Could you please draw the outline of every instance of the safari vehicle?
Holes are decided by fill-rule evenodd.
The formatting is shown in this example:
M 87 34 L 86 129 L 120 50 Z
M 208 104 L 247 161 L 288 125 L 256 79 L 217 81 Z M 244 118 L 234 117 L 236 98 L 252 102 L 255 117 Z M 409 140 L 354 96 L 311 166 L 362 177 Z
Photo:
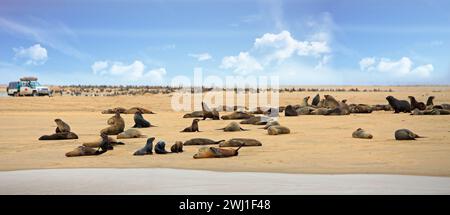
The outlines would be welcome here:
M 50 92 L 48 87 L 40 85 L 39 81 L 38 83 L 36 77 L 23 77 L 17 82 L 10 82 L 7 88 L 7 94 L 11 96 L 33 96 L 50 95 Z

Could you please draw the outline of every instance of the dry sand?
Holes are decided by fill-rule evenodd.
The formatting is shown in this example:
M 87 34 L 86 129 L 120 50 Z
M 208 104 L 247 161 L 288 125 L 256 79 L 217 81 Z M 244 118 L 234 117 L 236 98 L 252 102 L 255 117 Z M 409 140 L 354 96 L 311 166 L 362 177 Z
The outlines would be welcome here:
M 46 168 L 169 168 L 243 172 L 317 173 L 330 174 L 355 173 L 443 176 L 450 176 L 450 116 L 413 116 L 382 111 L 368 114 L 341 116 L 316 116 L 280 117 L 280 123 L 291 128 L 292 134 L 277 136 L 270 136 L 258 126 L 242 125 L 251 131 L 226 133 L 215 129 L 223 127 L 231 121 L 199 121 L 201 133 L 180 133 L 179 131 L 191 124 L 192 119 L 182 119 L 184 112 L 173 112 L 170 107 L 170 95 L 149 95 L 143 96 L 98 97 L 0 97 L 0 170 L 16 170 Z M 195 146 L 185 147 L 185 152 L 181 154 L 156 155 L 136 157 L 131 154 L 143 146 L 146 138 L 125 140 L 126 145 L 117 147 L 114 150 L 100 156 L 68 158 L 63 155 L 83 143 L 97 138 L 100 130 L 107 126 L 106 121 L 111 115 L 100 114 L 101 110 L 118 106 L 128 107 L 139 106 L 147 108 L 158 114 L 143 116 L 158 127 L 143 129 L 143 134 L 165 140 L 169 146 L 178 140 L 184 141 L 196 137 L 204 137 L 217 140 L 238 137 L 256 138 L 263 143 L 263 147 L 249 147 L 241 149 L 239 156 L 225 159 L 208 159 L 196 160 L 192 157 L 199 147 Z M 435 95 L 435 104 L 450 103 L 450 87 L 438 86 L 436 87 L 384 87 L 385 90 L 391 88 L 395 92 L 320 92 L 321 95 L 330 94 L 339 99 L 348 99 L 348 103 L 387 104 L 385 97 L 389 95 L 404 99 L 411 95 L 424 102 L 429 95 Z M 79 140 L 47 141 L 37 141 L 40 135 L 53 133 L 55 127 L 53 118 L 60 118 L 67 122 L 79 136 Z M 394 131 L 400 128 L 408 128 L 426 137 L 415 141 L 394 141 Z M 280 94 L 280 105 L 298 104 L 305 95 L 315 96 L 313 92 Z M 373 140 L 353 139 L 350 134 L 360 126 L 375 135 Z M 128 128 L 133 125 L 133 115 L 123 115 Z M 370 89 L 379 87 L 364 87 Z

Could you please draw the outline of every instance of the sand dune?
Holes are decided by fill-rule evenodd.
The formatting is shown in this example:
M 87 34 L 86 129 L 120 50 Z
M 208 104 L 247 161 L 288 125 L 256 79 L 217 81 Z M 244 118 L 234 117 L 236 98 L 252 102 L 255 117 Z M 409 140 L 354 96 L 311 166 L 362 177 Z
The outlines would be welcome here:
M 270 136 L 258 126 L 242 125 L 251 131 L 232 133 L 227 133 L 215 130 L 225 126 L 230 121 L 200 121 L 200 133 L 180 133 L 179 131 L 191 124 L 192 119 L 182 119 L 183 112 L 173 112 L 170 107 L 170 95 L 158 95 L 144 96 L 92 97 L 0 97 L 0 170 L 10 170 L 48 168 L 142 168 L 174 168 L 225 171 L 300 173 L 363 173 L 441 176 L 450 176 L 450 116 L 413 116 L 383 111 L 365 115 L 280 117 L 280 122 L 291 129 L 292 134 L 279 136 Z M 191 157 L 199 148 L 195 146 L 185 147 L 185 152 L 181 154 L 157 155 L 138 157 L 132 156 L 133 152 L 144 145 L 145 139 L 125 140 L 126 145 L 117 147 L 112 151 L 97 157 L 88 157 L 66 158 L 64 154 L 83 143 L 97 138 L 100 130 L 106 126 L 106 120 L 111 116 L 99 114 L 101 110 L 118 106 L 128 107 L 141 106 L 158 113 L 144 117 L 159 127 L 142 129 L 143 134 L 165 140 L 170 145 L 178 140 L 182 141 L 196 137 L 205 137 L 217 140 L 238 137 L 249 137 L 258 139 L 263 143 L 263 147 L 250 147 L 241 149 L 239 156 L 225 159 L 196 160 Z M 435 103 L 450 103 L 450 87 L 436 86 L 438 87 L 391 87 L 395 92 L 326 92 L 339 99 L 348 99 L 348 103 L 387 104 L 385 97 L 390 94 L 403 99 L 412 94 L 420 101 L 425 101 L 430 94 L 436 96 Z M 53 118 L 60 118 L 69 123 L 74 131 L 81 137 L 77 140 L 51 141 L 37 141 L 39 136 L 52 133 L 55 128 Z M 394 131 L 400 128 L 408 128 L 419 134 L 428 137 L 414 141 L 399 142 L 394 140 Z M 298 104 L 305 95 L 315 96 L 312 92 L 295 93 L 281 93 L 280 98 L 280 105 Z M 375 135 L 373 140 L 363 140 L 351 138 L 351 133 L 360 126 Z M 133 125 L 132 115 L 123 115 L 128 128 Z

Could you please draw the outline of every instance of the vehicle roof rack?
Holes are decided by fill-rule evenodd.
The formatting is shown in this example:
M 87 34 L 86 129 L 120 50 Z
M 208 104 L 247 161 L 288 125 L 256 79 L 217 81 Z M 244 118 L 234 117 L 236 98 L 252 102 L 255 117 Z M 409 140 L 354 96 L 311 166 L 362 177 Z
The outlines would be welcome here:
M 23 77 L 19 79 L 21 80 L 19 81 L 37 81 L 37 77 Z

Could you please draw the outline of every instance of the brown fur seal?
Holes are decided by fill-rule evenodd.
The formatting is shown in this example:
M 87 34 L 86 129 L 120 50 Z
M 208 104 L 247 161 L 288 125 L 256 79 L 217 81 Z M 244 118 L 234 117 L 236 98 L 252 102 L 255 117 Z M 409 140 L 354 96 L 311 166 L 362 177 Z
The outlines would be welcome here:
M 105 114 L 114 114 L 118 112 L 119 113 L 123 113 L 128 109 L 121 107 L 115 107 L 117 108 L 109 109 L 105 110 L 100 113 Z
M 179 153 L 183 152 L 183 143 L 180 141 L 176 141 L 175 144 L 174 143 L 171 147 L 171 152 L 174 153 Z
M 301 104 L 299 105 L 302 107 L 304 107 L 309 106 L 308 101 L 310 98 L 310 96 L 305 96 L 307 97 L 304 97 Z
M 372 111 L 372 107 L 370 105 L 364 104 L 351 104 L 350 103 L 349 108 L 350 113 L 371 113 Z
M 417 138 L 421 138 L 420 136 L 407 129 L 400 129 L 395 131 L 395 139 L 398 140 L 415 140 Z
M 312 106 L 318 106 L 318 105 L 320 101 L 320 95 L 318 94 L 313 98 L 312 102 Z
M 183 143 L 183 145 L 187 146 L 188 145 L 209 145 L 218 144 L 226 140 L 222 140 L 216 141 L 210 139 L 204 138 L 194 138 L 189 140 L 188 140 Z
M 287 116 L 298 116 L 298 113 L 297 112 L 292 105 L 287 105 L 284 111 L 286 117 Z
M 403 112 L 407 113 L 411 112 L 411 106 L 408 101 L 403 100 L 399 100 L 397 99 L 392 96 L 390 96 L 386 97 L 386 99 L 389 103 L 392 108 L 393 108 L 395 112 L 393 113 L 398 113 Z
M 121 139 L 138 138 L 143 138 L 147 136 L 143 135 L 142 135 L 140 131 L 136 129 L 131 128 L 129 129 L 128 129 L 123 132 L 122 132 L 117 135 L 117 139 Z
M 240 124 L 244 124 L 261 125 L 265 125 L 271 118 L 267 116 L 254 116 L 254 117 L 247 119 L 244 120 L 240 122 Z
M 205 158 L 222 158 L 236 156 L 238 155 L 238 150 L 243 146 L 240 146 L 236 149 L 227 149 L 211 147 L 201 147 L 198 151 L 193 157 L 194 159 Z
M 39 138 L 39 140 L 59 140 L 74 139 L 78 139 L 78 137 L 75 133 L 71 132 L 59 132 L 61 133 L 56 133 L 49 135 L 44 135 Z
M 222 130 L 226 132 L 244 131 L 246 131 L 249 129 L 245 129 L 241 128 L 237 122 L 233 122 L 229 123 L 226 127 L 219 129 L 216 130 Z
M 434 104 L 433 101 L 435 97 L 433 96 L 429 96 L 427 100 L 426 106 L 428 107 L 431 106 L 431 107 L 435 105 Z
M 56 119 L 54 120 L 57 125 L 57 127 L 55 131 L 55 133 L 66 132 L 70 132 L 71 130 L 70 126 L 66 123 L 60 119 Z
M 203 116 L 203 111 L 193 111 L 195 112 L 185 114 L 183 117 L 184 118 L 202 118 Z
M 326 108 L 320 107 L 322 108 L 317 108 L 310 113 L 313 115 L 327 115 L 330 110 Z
M 199 119 L 194 119 L 192 122 L 191 126 L 184 129 L 185 130 L 179 131 L 182 132 L 199 132 L 199 127 L 198 125 Z
M 203 120 L 207 120 L 205 119 L 210 118 L 214 120 L 220 120 L 219 113 L 216 109 L 210 110 L 206 104 L 207 103 L 202 102 L 203 119 Z
M 155 137 L 152 137 L 148 138 L 144 147 L 140 149 L 133 153 L 135 154 L 132 155 L 139 156 L 153 154 L 152 150 L 153 146 L 153 142 L 155 139 Z
M 139 107 L 133 107 L 129 109 L 128 108 L 125 112 L 124 110 L 124 114 L 136 114 L 134 113 L 139 112 L 143 114 L 153 114 L 155 113 L 147 109 Z
M 139 111 L 137 111 L 134 115 L 134 116 L 133 120 L 134 118 L 135 126 L 134 124 L 133 128 L 139 128 L 156 127 L 152 125 L 151 126 L 150 122 L 144 119 L 141 112 Z
M 438 109 L 432 108 L 434 109 L 429 109 L 422 111 L 416 108 L 417 109 L 415 109 L 411 111 L 411 115 L 450 115 L 450 111 L 442 109 Z
M 125 126 L 125 122 L 124 120 L 120 115 L 120 113 L 116 112 L 116 113 L 113 117 L 109 118 L 107 122 L 110 126 L 106 128 L 101 130 L 100 133 L 104 133 L 108 135 L 116 135 L 124 131 Z
M 95 148 L 96 148 L 100 147 L 102 143 L 104 140 L 105 139 L 101 136 L 98 140 L 90 142 L 86 142 L 81 145 L 88 147 Z M 120 145 L 125 145 L 125 143 L 117 141 L 117 140 L 112 137 L 105 136 L 107 137 L 107 139 L 108 143 L 113 146 Z
M 243 119 L 248 119 L 252 117 L 254 117 L 254 115 L 250 114 L 240 111 L 236 111 L 232 113 L 231 114 L 222 116 L 221 119 L 226 120 Z
M 268 134 L 271 135 L 288 134 L 290 133 L 290 129 L 284 126 L 276 125 L 275 126 L 271 126 L 266 130 L 268 130 Z
M 159 140 L 157 144 L 156 144 L 154 149 L 156 154 L 165 154 L 170 153 L 166 151 L 165 147 L 166 143 L 162 140 L 160 140 L 160 142 Z
M 339 103 L 335 98 L 330 95 L 324 95 L 325 99 L 323 103 L 323 107 L 329 108 L 333 109 L 339 107 Z
M 315 109 L 315 108 L 307 106 L 303 106 L 305 107 L 301 107 L 297 109 L 296 110 L 297 114 L 300 115 L 310 115 Z
M 354 138 L 371 139 L 373 138 L 373 135 L 367 132 L 363 129 L 362 128 L 358 128 L 357 130 L 352 133 L 352 137 Z
M 271 120 L 273 121 L 269 121 L 262 129 L 267 129 L 271 126 L 280 125 L 278 121 L 277 121 Z
M 411 110 L 417 109 L 416 108 L 420 110 L 424 110 L 426 109 L 426 105 L 422 102 L 418 102 L 415 98 L 416 97 L 410 96 L 407 97 L 410 99 L 411 105 Z
M 372 111 L 393 111 L 394 109 L 388 104 L 389 105 L 383 104 L 378 104 L 376 105 L 372 105 L 371 107 Z
M 85 156 L 99 155 L 99 151 L 95 149 L 88 147 L 84 146 L 80 146 L 71 151 L 66 153 L 65 156 L 68 157 Z
M 229 140 L 228 140 L 219 144 L 219 147 L 231 147 L 248 146 L 262 146 L 262 143 L 259 141 L 255 139 L 243 138 L 234 138 Z

